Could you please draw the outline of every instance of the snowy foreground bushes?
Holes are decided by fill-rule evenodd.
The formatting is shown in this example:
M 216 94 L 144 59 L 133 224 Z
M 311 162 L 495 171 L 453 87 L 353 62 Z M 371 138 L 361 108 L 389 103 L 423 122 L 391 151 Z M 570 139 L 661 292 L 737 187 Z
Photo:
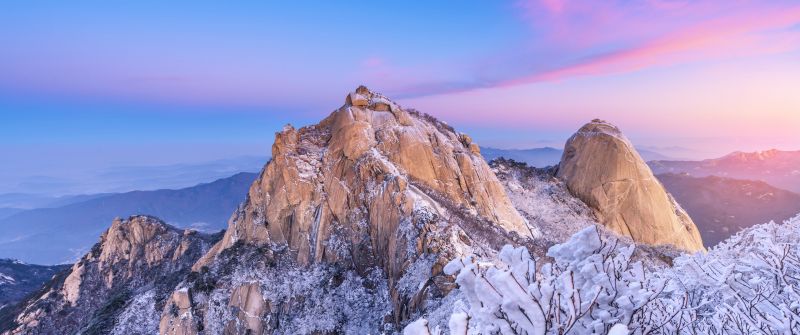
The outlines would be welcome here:
M 624 246 L 612 238 L 604 238 L 595 227 L 586 228 L 573 236 L 565 243 L 551 247 L 547 255 L 553 259 L 549 264 L 532 258 L 526 249 L 506 246 L 493 263 L 485 263 L 469 257 L 452 261 L 444 270 L 448 273 L 458 275 L 456 281 L 466 301 L 455 304 L 449 323 L 449 334 L 740 334 L 800 334 L 800 220 L 800 216 L 782 224 L 768 223 L 744 230 L 708 252 L 681 256 L 675 259 L 672 267 L 654 266 L 631 260 L 635 246 Z M 430 328 L 426 319 L 420 319 L 405 328 L 405 334 L 437 334 L 447 332 L 438 327 Z

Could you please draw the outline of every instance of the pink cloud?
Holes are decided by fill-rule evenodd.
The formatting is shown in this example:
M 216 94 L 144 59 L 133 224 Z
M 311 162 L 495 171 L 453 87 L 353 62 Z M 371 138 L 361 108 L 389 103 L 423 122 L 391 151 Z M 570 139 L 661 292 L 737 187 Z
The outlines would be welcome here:
M 361 65 L 366 68 L 377 68 L 381 67 L 385 65 L 385 61 L 382 57 L 372 56 L 367 58 L 362 61 Z
M 564 9 L 566 4 L 566 0 L 542 0 L 542 5 L 551 12 L 554 13 L 561 13 Z
M 706 20 L 756 12 L 760 9 L 772 7 L 774 8 L 787 7 L 776 2 L 768 3 L 745 0 L 654 0 L 632 1 L 616 0 L 596 1 L 554 0 L 520 0 L 517 5 L 522 9 L 522 16 L 539 37 L 563 51 L 579 51 L 605 44 L 625 44 L 653 38 Z
M 518 12 L 531 29 L 532 34 L 512 49 L 498 52 L 476 63 L 468 64 L 450 61 L 431 61 L 421 64 L 373 55 L 362 60 L 355 76 L 366 84 L 373 84 L 394 97 L 412 97 L 465 92 L 485 88 L 512 86 L 535 82 L 561 80 L 569 77 L 623 73 L 653 67 L 713 60 L 724 60 L 781 53 L 800 48 L 800 30 L 787 29 L 800 21 L 800 5 L 778 1 L 766 3 L 747 0 L 649 0 L 635 1 L 619 0 L 597 1 L 549 0 L 518 1 Z
M 800 22 L 800 6 L 789 8 L 779 8 L 762 11 L 753 10 L 747 13 L 717 19 L 705 20 L 690 26 L 674 30 L 615 52 L 587 58 L 568 65 L 501 82 L 497 86 L 507 86 L 540 81 L 555 80 L 575 76 L 632 71 L 651 66 L 727 57 L 766 54 L 787 51 L 800 48 L 800 32 L 779 31 Z M 626 29 L 625 23 L 621 23 L 618 28 Z

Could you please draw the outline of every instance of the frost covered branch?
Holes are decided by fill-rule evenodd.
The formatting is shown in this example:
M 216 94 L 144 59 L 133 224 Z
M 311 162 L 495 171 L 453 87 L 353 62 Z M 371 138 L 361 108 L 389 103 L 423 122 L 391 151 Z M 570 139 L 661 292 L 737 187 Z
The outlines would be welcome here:
M 533 258 L 527 249 L 505 246 L 494 261 L 488 262 L 470 256 L 452 261 L 444 270 L 454 276 L 466 301 L 464 310 L 456 310 L 449 325 L 451 334 L 608 334 L 800 334 L 800 221 L 798 217 L 782 224 L 768 223 L 746 229 L 708 252 L 674 258 L 673 266 L 646 266 L 640 261 L 631 261 L 635 246 L 619 243 L 616 239 L 603 237 L 597 228 L 589 227 L 572 236 L 567 242 L 551 247 L 546 255 L 554 260 L 548 263 Z M 438 329 L 427 330 L 434 335 L 442 330 Z

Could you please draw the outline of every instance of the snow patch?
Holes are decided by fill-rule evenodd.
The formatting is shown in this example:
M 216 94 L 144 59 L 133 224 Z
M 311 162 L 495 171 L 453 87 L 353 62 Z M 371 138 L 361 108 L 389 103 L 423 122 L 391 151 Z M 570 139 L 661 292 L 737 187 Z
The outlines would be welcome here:
M 3 273 L 0 273 L 0 285 L 7 284 L 12 284 L 16 282 L 16 280 L 12 277 Z
M 117 318 L 115 326 L 111 332 L 112 335 L 133 334 L 158 334 L 159 330 L 159 325 L 160 313 L 157 312 L 155 306 L 155 289 L 152 289 L 136 296 L 125 308 Z

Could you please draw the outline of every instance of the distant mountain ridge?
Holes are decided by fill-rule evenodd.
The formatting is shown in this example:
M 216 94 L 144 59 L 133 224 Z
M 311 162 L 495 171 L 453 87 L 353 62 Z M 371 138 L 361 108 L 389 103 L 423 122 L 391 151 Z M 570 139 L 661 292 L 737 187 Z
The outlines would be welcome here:
M 138 214 L 157 215 L 173 225 L 184 227 L 193 227 L 201 230 L 216 231 L 224 228 L 230 215 L 244 198 L 250 185 L 257 177 L 257 173 L 239 173 L 230 177 L 191 187 L 175 190 L 135 191 L 98 197 L 56 208 L 46 208 L 23 211 L 0 220 L 0 256 L 20 259 L 26 262 L 42 264 L 52 264 L 68 262 L 84 252 L 93 244 L 99 234 L 107 228 L 109 222 L 116 217 Z
M 773 149 L 764 151 L 752 152 L 735 152 L 719 158 L 696 161 L 680 161 L 660 160 L 648 162 L 650 166 L 656 174 L 671 173 L 686 173 L 695 177 L 701 177 L 713 175 L 723 177 L 739 179 L 764 181 L 775 187 L 795 192 L 800 192 L 800 151 L 784 151 Z
M 705 244 L 710 247 L 715 245 L 739 231 L 757 224 L 771 221 L 782 222 L 800 213 L 800 194 L 795 193 L 774 187 L 762 181 L 755 181 L 727 178 L 715 176 L 693 177 L 687 174 L 662 174 L 656 176 L 659 180 L 689 214 L 697 225 Z
M 66 195 L 63 199 L 70 199 L 72 195 L 128 192 L 138 190 L 176 189 L 189 187 L 205 182 L 227 177 L 239 172 L 258 172 L 269 157 L 265 156 L 240 156 L 203 162 L 160 165 L 119 165 L 85 171 L 13 171 L 13 173 L 0 173 L 0 207 L 32 208 L 53 207 L 50 203 L 57 200 L 59 195 Z
M 0 219 L 13 215 L 20 212 L 24 211 L 24 209 L 9 207 L 1 207 L 0 210 Z
M 0 208 L 7 208 L 23 210 L 39 208 L 54 208 L 88 200 L 99 197 L 114 194 L 112 193 L 84 194 L 78 195 L 51 196 L 28 193 L 2 193 L 0 196 Z

